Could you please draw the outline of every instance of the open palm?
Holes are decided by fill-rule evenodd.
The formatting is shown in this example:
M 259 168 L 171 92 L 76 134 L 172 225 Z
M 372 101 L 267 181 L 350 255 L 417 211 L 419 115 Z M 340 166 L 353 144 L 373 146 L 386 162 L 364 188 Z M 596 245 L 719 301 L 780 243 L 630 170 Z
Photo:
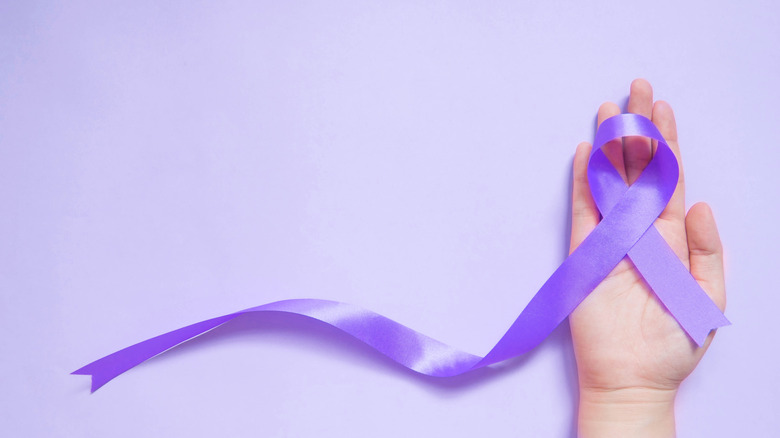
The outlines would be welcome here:
M 625 258 L 569 317 L 578 369 L 581 391 L 604 392 L 643 390 L 676 392 L 681 381 L 691 373 L 711 342 L 714 332 L 710 334 L 704 347 L 699 349 L 688 337 L 655 296 L 629 259 Z M 676 155 L 680 166 L 680 178 L 674 194 L 666 208 L 656 221 L 654 225 L 692 274 L 721 310 L 726 306 L 722 261 L 722 247 L 711 211 L 706 204 L 696 204 L 685 215 L 684 182 L 675 121 L 671 107 L 664 101 L 653 102 L 652 88 L 647 81 L 639 79 L 632 82 L 627 112 L 643 115 L 652 120 Z M 571 248 L 572 252 L 599 223 L 599 214 L 588 187 L 587 166 L 591 145 L 583 142 L 578 146 L 574 161 Z M 652 157 L 655 145 L 647 138 L 628 137 L 609 142 L 603 151 L 627 183 L 633 184 Z M 598 123 L 621 112 L 615 103 L 605 103 L 598 110 Z

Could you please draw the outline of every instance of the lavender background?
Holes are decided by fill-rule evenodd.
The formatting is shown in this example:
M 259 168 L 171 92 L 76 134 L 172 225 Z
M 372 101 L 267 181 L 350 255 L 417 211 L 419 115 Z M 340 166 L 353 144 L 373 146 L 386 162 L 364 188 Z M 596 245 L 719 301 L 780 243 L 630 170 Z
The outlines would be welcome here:
M 480 373 L 449 380 L 428 379 L 406 372 L 352 341 L 306 321 L 243 319 L 143 364 L 90 396 L 88 379 L 68 373 L 116 349 L 201 319 L 284 298 L 315 297 L 345 301 L 373 309 L 438 339 L 484 355 L 565 256 L 568 239 L 569 168 L 576 143 L 592 139 L 596 107 L 607 99 L 624 105 L 631 79 L 645 76 L 677 112 L 690 204 L 706 199 L 716 213 L 727 254 L 728 316 L 735 324 L 720 331 L 711 350 L 680 392 L 677 407 L 679 436 L 773 436 L 780 429 L 776 331 L 779 192 L 780 13 L 775 2 L 495 1 L 491 2 L 52 1 L 0 3 L 0 410 L 0 432 L 5 436 L 117 437 L 146 436 L 392 437 L 403 436 L 575 436 L 576 371 L 566 324 L 530 355 Z

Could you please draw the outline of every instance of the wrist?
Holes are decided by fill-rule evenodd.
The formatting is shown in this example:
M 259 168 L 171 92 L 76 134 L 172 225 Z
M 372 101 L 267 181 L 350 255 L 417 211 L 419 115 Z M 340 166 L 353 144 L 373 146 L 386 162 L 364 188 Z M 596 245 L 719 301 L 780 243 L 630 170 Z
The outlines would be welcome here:
M 644 437 L 666 438 L 675 437 L 674 401 L 676 394 L 676 389 L 637 388 L 603 389 L 581 388 L 578 418 L 579 437 L 584 438 L 633 437 L 640 438 Z

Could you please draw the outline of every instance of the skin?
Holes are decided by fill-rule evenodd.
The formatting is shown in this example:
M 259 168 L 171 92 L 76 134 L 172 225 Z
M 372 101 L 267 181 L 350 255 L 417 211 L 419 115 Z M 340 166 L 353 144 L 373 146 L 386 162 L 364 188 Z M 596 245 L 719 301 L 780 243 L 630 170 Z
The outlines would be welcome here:
M 662 306 L 629 260 L 625 258 L 569 317 L 577 365 L 580 390 L 579 433 L 581 437 L 670 437 L 675 435 L 674 400 L 681 382 L 693 371 L 712 341 L 714 330 L 703 347 L 697 347 Z M 628 111 L 651 119 L 676 155 L 680 166 L 680 178 L 673 197 L 655 223 L 657 229 L 702 287 L 722 311 L 726 304 L 721 243 L 711 209 L 704 203 L 695 204 L 686 215 L 684 195 L 685 188 L 674 114 L 668 102 L 653 101 L 653 89 L 647 81 L 639 78 L 631 83 Z M 574 250 L 599 223 L 599 214 L 591 196 L 586 174 L 591 145 L 583 142 L 577 147 L 573 168 L 572 226 L 570 249 Z M 605 153 L 627 183 L 633 184 L 652 157 L 654 145 L 646 138 L 628 137 L 605 145 Z M 607 102 L 598 109 L 598 123 L 622 112 L 616 104 Z

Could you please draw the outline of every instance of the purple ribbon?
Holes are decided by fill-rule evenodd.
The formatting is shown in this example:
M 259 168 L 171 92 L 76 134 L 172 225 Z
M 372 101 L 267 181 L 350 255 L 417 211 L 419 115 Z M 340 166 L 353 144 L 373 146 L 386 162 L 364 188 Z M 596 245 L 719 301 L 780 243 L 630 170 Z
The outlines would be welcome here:
M 635 114 L 622 114 L 605 120 L 597 131 L 588 167 L 588 175 L 591 191 L 603 218 L 594 230 L 548 279 L 495 346 L 482 358 L 444 344 L 374 312 L 344 303 L 315 299 L 297 299 L 274 302 L 196 323 L 141 342 L 92 362 L 71 374 L 91 375 L 93 392 L 117 376 L 152 357 L 223 324 L 243 314 L 273 312 L 305 316 L 332 326 L 358 339 L 407 368 L 426 375 L 444 377 L 457 375 L 502 361 L 528 352 L 544 340 L 615 267 L 624 257 L 628 256 L 662 303 L 695 343 L 701 347 L 710 331 L 730 323 L 687 270 L 653 225 L 674 193 L 680 175 L 676 157 L 652 122 L 646 118 Z M 607 141 L 625 136 L 646 136 L 658 141 L 657 151 L 637 181 L 628 187 L 600 149 Z

